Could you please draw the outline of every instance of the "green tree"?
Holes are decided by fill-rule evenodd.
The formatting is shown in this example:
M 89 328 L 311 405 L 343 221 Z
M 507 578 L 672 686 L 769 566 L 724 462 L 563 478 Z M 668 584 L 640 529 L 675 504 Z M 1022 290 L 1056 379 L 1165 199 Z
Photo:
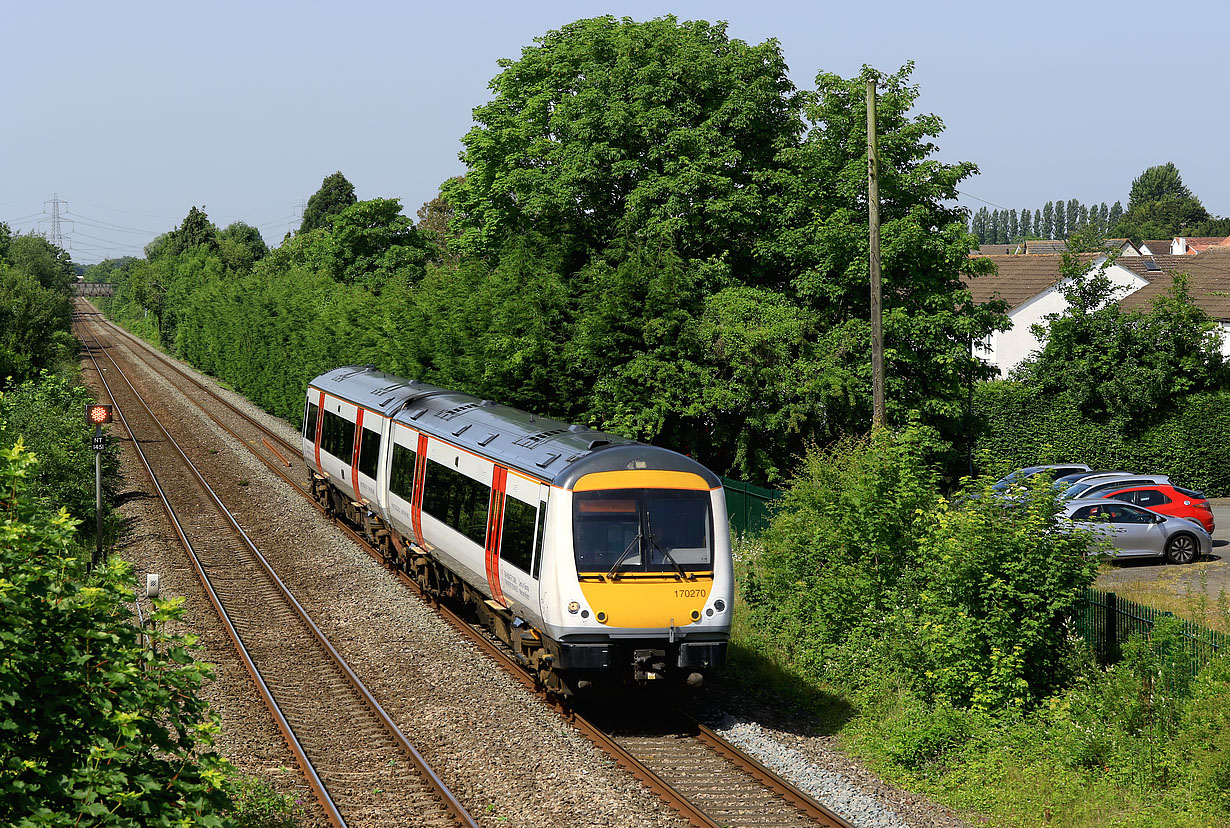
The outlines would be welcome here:
M 153 615 L 158 627 L 147 630 L 157 643 L 158 651 L 142 647 L 140 631 L 126 605 L 131 599 L 132 570 L 115 560 L 87 585 L 82 561 L 74 553 L 74 519 L 63 509 L 50 515 L 27 502 L 26 481 L 34 474 L 35 458 L 19 443 L 0 452 L 0 614 L 0 823 L 22 826 L 220 826 L 226 824 L 217 813 L 229 805 L 225 787 L 229 765 L 208 749 L 219 725 L 198 694 L 208 671 L 188 655 L 191 641 L 164 631 L 183 611 L 174 602 L 161 605 Z
M 1048 201 L 1045 205 L 1042 211 L 1042 225 L 1039 232 L 1043 239 L 1052 239 L 1056 238 L 1054 227 L 1054 202 Z
M 1108 256 L 1094 269 L 1082 252 L 1097 243 L 1094 235 L 1078 239 L 1063 256 L 1061 288 L 1069 309 L 1032 328 L 1044 346 L 1018 368 L 1017 377 L 1049 394 L 1069 394 L 1088 415 L 1113 422 L 1122 429 L 1136 431 L 1148 425 L 1176 399 L 1198 391 L 1222 388 L 1226 380 L 1219 325 L 1192 301 L 1186 276 L 1178 273 L 1166 295 L 1155 298 L 1148 311 L 1122 309 L 1117 292 L 1106 273 L 1115 256 Z
M 1065 204 L 1063 200 L 1057 200 L 1055 203 L 1052 228 L 1053 238 L 1057 240 L 1065 239 L 1069 234 L 1069 229 L 1067 225 L 1066 210 Z
M 503 71 L 490 84 L 494 99 L 474 110 L 476 125 L 463 139 L 466 175 L 445 183 L 443 193 L 455 211 L 456 244 L 462 252 L 492 255 L 513 235 L 534 230 L 565 242 L 567 270 L 576 270 L 593 255 L 622 238 L 668 239 L 687 258 L 723 258 L 732 270 L 752 279 L 763 268 L 756 253 L 771 225 L 763 206 L 773 188 L 779 153 L 795 144 L 803 129 L 797 96 L 776 41 L 753 46 L 727 37 L 725 24 L 678 21 L 673 15 L 643 23 L 609 16 L 575 22 L 541 37 L 516 60 L 502 60 Z
M 1067 201 L 1066 210 L 1066 219 L 1065 224 L 1068 235 L 1075 234 L 1080 227 L 1080 216 L 1081 206 L 1079 201 L 1075 199 L 1071 199 Z
M 229 225 L 219 234 L 218 241 L 220 255 L 228 270 L 235 272 L 245 272 L 268 253 L 268 248 L 258 229 L 241 221 L 236 221 Z
M 1035 208 L 1033 218 L 1033 230 L 1035 238 L 1047 238 L 1047 234 L 1043 231 L 1043 219 L 1041 210 Z
M 1147 169 L 1132 182 L 1127 210 L 1117 225 L 1116 234 L 1129 237 L 1138 243 L 1150 238 L 1158 239 L 1191 234 L 1191 229 L 1212 218 L 1201 203 L 1183 183 L 1177 167 L 1170 162 Z
M 1123 214 L 1123 210 L 1120 202 L 1116 201 L 1110 209 L 1107 215 L 1107 233 L 1113 231 L 1118 232 L 1118 226 Z
M 1009 214 L 1007 225 L 1008 229 L 1007 234 L 1007 242 L 1016 242 L 1020 237 L 1020 227 L 1018 215 L 1016 209 L 1012 209 Z
M 32 277 L 45 289 L 67 296 L 71 296 L 75 275 L 69 254 L 40 235 L 16 235 L 8 240 L 5 260 L 17 271 Z
M 428 243 L 401 211 L 399 199 L 373 199 L 352 204 L 331 217 L 330 227 L 314 236 L 308 236 L 294 248 L 302 251 L 303 261 L 338 281 L 347 284 L 362 284 L 377 292 L 394 276 L 404 270 L 413 279 L 421 277 L 428 255 Z
M 1020 235 L 1023 239 L 1031 238 L 1033 234 L 1033 227 L 1031 213 L 1030 209 L 1023 209 L 1020 215 L 1020 225 L 1019 229 Z
M 72 353 L 73 343 L 71 332 L 71 301 L 65 293 L 46 287 L 33 275 L 0 262 L 0 389 L 10 382 L 17 384 L 36 375 L 40 369 L 56 367 L 56 363 Z
M 325 177 L 320 188 L 309 199 L 305 207 L 299 233 L 304 233 L 317 229 L 329 227 L 332 219 L 346 209 L 357 202 L 354 186 L 338 171 Z
M 219 236 L 218 228 L 209 220 L 203 208 L 199 209 L 193 206 L 178 229 L 171 231 L 165 246 L 159 249 L 160 255 L 174 256 L 203 246 L 213 253 L 218 250 Z

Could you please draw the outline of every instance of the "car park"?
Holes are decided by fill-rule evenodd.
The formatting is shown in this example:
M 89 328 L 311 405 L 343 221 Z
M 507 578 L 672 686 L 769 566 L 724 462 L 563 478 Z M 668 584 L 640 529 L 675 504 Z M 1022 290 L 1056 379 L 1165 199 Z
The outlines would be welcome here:
M 1095 540 L 1090 552 L 1107 551 L 1117 558 L 1142 557 L 1162 557 L 1171 563 L 1182 564 L 1190 563 L 1211 553 L 1212 541 L 1210 534 L 1201 526 L 1186 519 L 1164 515 L 1135 505 L 1112 499 L 1074 499 L 1066 504 L 1061 514 L 1074 524 L 1092 530 Z
M 1169 484 L 1150 485 L 1127 487 L 1104 492 L 1101 497 L 1125 502 L 1163 514 L 1197 522 L 1211 535 L 1215 529 L 1215 522 L 1211 506 L 1205 495 L 1201 492 Z

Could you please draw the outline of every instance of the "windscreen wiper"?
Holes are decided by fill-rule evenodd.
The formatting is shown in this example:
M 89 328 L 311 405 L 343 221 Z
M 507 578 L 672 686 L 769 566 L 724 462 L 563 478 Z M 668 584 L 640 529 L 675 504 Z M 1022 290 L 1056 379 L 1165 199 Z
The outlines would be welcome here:
M 637 546 L 639 552 L 639 543 L 642 539 L 641 529 L 638 524 L 638 530 L 636 535 L 617 559 L 611 568 L 606 574 L 606 578 L 613 578 L 621 564 L 627 559 L 634 546 Z
M 647 508 L 646 513 L 646 523 L 648 530 L 648 536 L 651 548 L 657 548 L 662 554 L 664 559 L 670 562 L 678 572 L 680 576 L 686 580 L 690 577 L 674 558 L 662 545 L 657 542 L 656 536 L 653 532 L 651 523 L 649 510 Z

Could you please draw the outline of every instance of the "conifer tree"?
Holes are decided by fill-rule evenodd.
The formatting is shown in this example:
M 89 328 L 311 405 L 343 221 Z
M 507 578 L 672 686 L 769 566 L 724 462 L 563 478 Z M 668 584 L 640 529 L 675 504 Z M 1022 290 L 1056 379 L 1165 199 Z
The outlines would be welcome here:
M 1109 213 L 1107 204 L 1103 201 L 1099 208 L 1098 220 L 1100 229 L 1100 234 L 1104 237 L 1109 234 L 1111 227 L 1109 220 Z
M 1066 224 L 1067 234 L 1071 235 L 1075 233 L 1079 227 L 1080 209 L 1080 202 L 1074 198 L 1067 201 L 1066 210 Z
M 1019 237 L 1019 221 L 1018 214 L 1015 208 L 1009 212 L 1008 227 L 1008 235 L 1007 242 L 1015 242 Z
M 1042 228 L 1043 221 L 1042 214 L 1040 209 L 1035 209 L 1033 220 L 1033 231 L 1036 236 L 1040 238 L 1046 238 L 1045 234 Z
M 1054 238 L 1054 207 L 1053 202 L 1048 201 L 1045 205 L 1042 211 L 1042 224 L 1038 231 L 1041 238 L 1046 239 Z
M 1058 240 L 1066 238 L 1067 230 L 1065 204 L 1063 200 L 1056 200 L 1054 207 L 1054 215 L 1051 238 Z
M 1108 227 L 1112 228 L 1116 227 L 1122 218 L 1123 214 L 1123 209 L 1120 202 L 1116 201 L 1110 209 L 1108 216 Z
M 1031 211 L 1028 209 L 1023 209 L 1020 215 L 1020 225 L 1019 229 L 1021 238 L 1026 240 L 1031 234 Z

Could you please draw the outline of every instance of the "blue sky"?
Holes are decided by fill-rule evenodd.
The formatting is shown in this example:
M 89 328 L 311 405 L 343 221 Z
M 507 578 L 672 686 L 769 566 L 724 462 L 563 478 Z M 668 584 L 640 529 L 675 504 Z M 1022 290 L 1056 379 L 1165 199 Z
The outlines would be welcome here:
M 399 197 L 409 216 L 436 194 L 439 182 L 463 170 L 456 153 L 501 58 L 515 58 L 535 37 L 575 19 L 606 14 L 646 19 L 672 13 L 683 19 L 727 20 L 731 36 L 755 43 L 777 38 L 797 86 L 810 88 L 818 69 L 853 77 L 864 63 L 889 72 L 914 59 L 920 110 L 938 114 L 948 127 L 938 141 L 943 161 L 976 161 L 982 173 L 965 184 L 963 204 L 1039 209 L 1047 200 L 1124 201 L 1132 179 L 1148 166 L 1173 160 L 1189 186 L 1215 215 L 1230 215 L 1230 168 L 1223 149 L 1230 119 L 1224 39 L 1230 14 L 1220 3 L 1198 2 L 1172 7 L 1147 4 L 913 2 L 845 3 L 618 2 L 428 3 L 201 2 L 3 3 L 4 37 L 0 52 L 4 105 L 0 109 L 0 218 L 16 230 L 47 229 L 52 194 L 66 201 L 73 257 L 84 263 L 139 251 L 154 236 L 177 225 L 195 204 L 221 226 L 239 219 L 257 226 L 272 245 L 298 224 L 297 212 L 327 174 L 341 169 L 362 198 Z

